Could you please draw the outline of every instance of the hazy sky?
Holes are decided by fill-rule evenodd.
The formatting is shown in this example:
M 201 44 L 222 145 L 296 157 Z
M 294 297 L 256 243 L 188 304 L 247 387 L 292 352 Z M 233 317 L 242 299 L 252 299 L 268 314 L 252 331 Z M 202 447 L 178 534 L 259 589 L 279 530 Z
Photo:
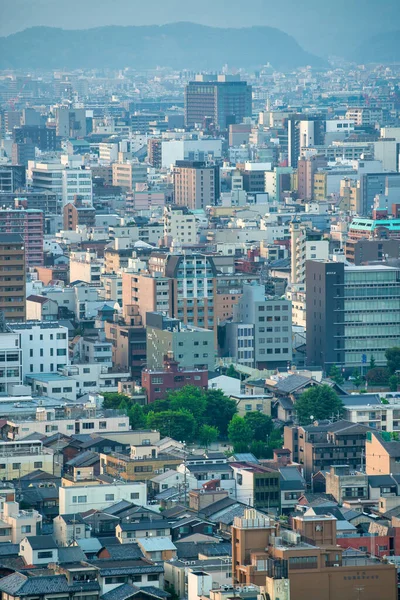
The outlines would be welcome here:
M 161 24 L 179 21 L 191 21 L 209 25 L 235 27 L 257 25 L 268 25 L 280 28 L 293 36 L 308 50 L 318 54 L 334 50 L 337 44 L 344 44 L 347 48 L 372 34 L 388 30 L 400 29 L 400 0 L 308 0 L 85 0 L 0 0 L 0 35 L 5 36 L 32 26 L 41 25 L 60 27 L 71 29 L 96 27 L 106 25 L 130 25 Z

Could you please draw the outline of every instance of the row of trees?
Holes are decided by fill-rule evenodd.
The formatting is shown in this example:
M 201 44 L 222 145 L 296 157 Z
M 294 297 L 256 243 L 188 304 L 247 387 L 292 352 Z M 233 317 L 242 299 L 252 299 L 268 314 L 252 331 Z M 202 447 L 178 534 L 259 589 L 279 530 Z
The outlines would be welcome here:
M 221 390 L 203 390 L 193 386 L 186 386 L 180 390 L 169 393 L 166 398 L 143 407 L 122 394 L 105 394 L 103 406 L 107 408 L 120 408 L 129 416 L 131 425 L 134 429 L 146 428 L 159 430 L 162 436 L 168 436 L 180 441 L 192 442 L 196 440 L 206 448 L 211 444 L 219 439 L 227 439 L 232 445 L 235 452 L 251 452 L 259 458 L 271 457 L 273 448 L 282 446 L 282 430 L 275 428 L 272 418 L 259 412 L 250 412 L 243 417 L 238 416 L 236 402 L 227 397 Z
M 354 369 L 352 376 L 352 382 L 357 389 L 366 381 L 371 385 L 376 385 L 389 386 L 391 391 L 397 391 L 400 380 L 398 373 L 400 370 L 400 348 L 394 347 L 386 350 L 385 355 L 387 363 L 387 367 L 377 367 L 375 359 L 372 354 L 365 377 L 362 377 L 359 369 Z M 343 384 L 344 380 L 341 369 L 338 366 L 334 365 L 330 368 L 329 377 L 339 385 Z

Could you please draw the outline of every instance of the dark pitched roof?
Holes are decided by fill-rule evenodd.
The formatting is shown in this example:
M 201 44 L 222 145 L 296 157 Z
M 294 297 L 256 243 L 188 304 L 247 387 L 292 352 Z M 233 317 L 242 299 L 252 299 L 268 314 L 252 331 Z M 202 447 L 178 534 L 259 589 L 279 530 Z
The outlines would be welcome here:
M 234 499 L 227 497 L 224 498 L 205 507 L 199 512 L 206 517 L 210 517 L 214 514 L 237 503 Z
M 117 544 L 106 545 L 105 548 L 109 554 L 111 560 L 135 560 L 142 559 L 144 555 L 139 547 L 137 543 L 123 544 Z
M 310 378 L 299 375 L 290 375 L 279 381 L 274 388 L 280 392 L 288 393 L 292 393 L 303 387 L 308 384 L 312 384 L 319 385 L 316 381 Z
M 56 543 L 54 539 L 51 535 L 38 535 L 34 536 L 31 536 L 27 539 L 33 550 L 52 549 L 56 549 L 57 547 Z
M 123 584 L 108 592 L 102 596 L 103 600 L 126 600 L 138 594 L 143 595 L 141 594 L 147 595 L 152 598 L 164 599 L 170 597 L 170 594 L 161 589 L 157 588 L 153 586 L 148 586 L 144 588 L 139 588 L 133 585 L 129 584 Z
M 1 591 L 12 596 L 35 596 L 47 594 L 68 593 L 69 589 L 68 583 L 66 577 L 63 575 L 49 576 L 37 576 L 29 577 L 21 573 L 17 572 L 0 580 L 0 591 Z
M 137 531 L 151 529 L 151 530 L 161 528 L 161 529 L 170 527 L 166 519 L 156 519 L 154 520 L 144 520 L 137 522 L 122 523 L 120 524 L 122 531 Z
M 58 547 L 58 553 L 59 563 L 77 563 L 81 561 L 86 561 L 86 555 L 79 546 L 71 546 L 69 547 Z
M 159 573 L 163 573 L 164 569 L 163 565 L 149 564 L 144 561 L 134 560 L 127 560 L 123 561 L 119 560 L 102 560 L 91 563 L 99 570 L 102 577 L 118 575 L 133 574 Z
M 4 542 L 6 543 L 0 543 L 0 556 L 1 558 L 9 556 L 18 556 L 20 548 L 19 549 L 19 544 L 15 544 L 8 542 Z
M 74 467 L 81 466 L 81 467 L 86 466 L 90 466 L 100 461 L 100 457 L 98 453 L 93 452 L 89 451 L 84 452 L 80 453 L 66 463 L 65 462 L 66 466 L 70 466 Z

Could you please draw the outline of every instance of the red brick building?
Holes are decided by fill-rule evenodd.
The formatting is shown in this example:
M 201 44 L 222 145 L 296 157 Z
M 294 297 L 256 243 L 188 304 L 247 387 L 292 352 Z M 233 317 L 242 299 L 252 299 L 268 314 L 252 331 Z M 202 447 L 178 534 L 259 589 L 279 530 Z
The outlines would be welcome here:
M 206 390 L 208 386 L 208 370 L 192 369 L 184 369 L 179 367 L 179 363 L 166 355 L 164 359 L 164 368 L 161 370 L 148 370 L 146 369 L 142 371 L 142 386 L 146 391 L 148 404 L 154 402 L 155 400 L 164 399 L 168 392 L 180 389 L 187 385 L 190 385 L 202 388 Z

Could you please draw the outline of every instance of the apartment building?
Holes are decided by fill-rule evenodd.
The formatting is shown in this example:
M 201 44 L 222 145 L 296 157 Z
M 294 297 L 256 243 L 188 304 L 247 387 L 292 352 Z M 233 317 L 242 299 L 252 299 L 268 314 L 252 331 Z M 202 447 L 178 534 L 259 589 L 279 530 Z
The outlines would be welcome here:
M 363 456 L 365 456 L 365 446 L 367 435 L 370 429 L 363 425 L 352 423 L 348 421 L 341 420 L 328 424 L 315 424 L 307 426 L 284 427 L 284 447 L 290 449 L 293 462 L 299 462 L 304 470 L 304 477 L 308 482 L 313 474 L 321 470 L 328 470 L 333 465 L 339 465 L 348 464 L 352 470 L 358 470 L 362 467 Z
M 22 364 L 22 376 L 23 378 L 32 373 L 55 373 L 69 363 L 68 340 L 68 331 L 66 327 L 62 326 L 57 322 L 43 322 L 32 321 L 24 323 L 17 323 L 9 324 L 13 333 L 19 335 L 21 340 Z
M 383 265 L 348 266 L 341 262 L 309 260 L 306 264 L 306 287 L 307 291 L 306 330 L 307 361 L 309 366 L 319 366 L 327 372 L 333 364 L 350 371 L 363 366 L 373 356 L 378 366 L 386 365 L 385 350 L 400 345 L 400 268 Z
M 181 456 L 174 456 L 173 454 L 160 452 L 157 446 L 147 445 L 131 446 L 131 452 L 130 456 L 114 453 L 100 455 L 101 467 L 101 473 L 110 477 L 114 477 L 126 481 L 145 481 L 149 480 L 156 475 L 164 473 L 175 468 L 181 464 L 182 460 Z
M 0 526 L 2 542 L 10 542 L 13 544 L 18 544 L 27 537 L 41 535 L 42 516 L 38 511 L 33 509 L 27 510 L 21 510 L 18 502 L 14 501 L 7 501 L 1 503 L 0 522 Z
M 180 389 L 188 384 L 206 390 L 208 389 L 208 369 L 201 370 L 197 369 L 186 369 L 179 366 L 179 362 L 167 355 L 164 358 L 162 369 L 158 369 L 150 370 L 145 368 L 142 372 L 142 378 L 141 382 L 147 397 L 147 403 L 151 403 L 158 399 L 164 399 L 168 392 Z
M 136 159 L 136 160 L 122 162 L 114 162 L 112 165 L 112 176 L 113 186 L 117 186 L 130 191 L 135 191 L 137 184 L 142 184 L 147 183 L 147 164 L 141 163 Z
M 158 313 L 148 313 L 146 323 L 146 344 L 147 366 L 148 371 L 159 370 L 163 368 L 165 356 L 172 356 L 179 363 L 179 367 L 186 369 L 213 370 L 215 365 L 215 355 L 214 332 L 210 330 L 183 324 L 179 319 L 170 318 Z
M 137 305 L 138 311 L 144 324 L 146 323 L 146 314 L 149 312 L 158 312 L 170 315 L 172 295 L 172 280 L 168 277 L 157 274 L 157 276 L 148 273 L 124 272 L 122 275 L 122 303 L 124 306 Z
M 59 486 L 59 509 L 60 515 L 85 512 L 88 510 L 102 510 L 122 500 L 132 501 L 139 506 L 145 506 L 147 499 L 147 488 L 145 482 L 135 482 L 123 483 L 120 481 L 108 484 L 98 480 L 92 482 L 92 485 Z
M 67 435 L 85 433 L 92 433 L 125 432 L 129 431 L 129 418 L 117 410 L 97 410 L 95 406 L 90 405 L 84 408 L 76 404 L 75 406 L 56 408 L 48 408 L 40 406 L 36 409 L 36 418 L 27 418 L 23 415 L 8 420 L 5 430 L 7 439 L 13 441 L 18 441 L 33 433 L 44 435 L 52 435 L 56 433 Z
M 232 528 L 232 560 L 234 585 L 260 585 L 271 598 L 281 598 L 285 600 L 335 600 L 340 597 L 346 600 L 354 600 L 361 591 L 367 600 L 373 600 L 380 595 L 384 585 L 386 599 L 395 600 L 397 597 L 397 572 L 395 566 L 378 560 L 363 553 L 348 554 L 337 543 L 336 520 L 332 515 L 307 515 L 293 517 L 292 530 L 281 529 L 276 522 L 253 509 L 245 509 L 243 517 L 235 516 Z
M 192 253 L 178 254 L 153 252 L 149 260 L 149 272 L 156 276 L 159 274 L 172 280 L 169 316 L 182 320 L 187 325 L 211 329 L 217 328 L 214 316 L 214 299 L 216 295 L 216 277 L 217 271 L 212 256 Z
M 115 317 L 113 322 L 105 322 L 105 335 L 107 340 L 111 342 L 112 346 L 112 361 L 115 368 L 130 371 L 132 375 L 136 380 L 140 380 L 142 369 L 146 361 L 146 328 L 144 327 L 142 317 L 139 311 L 138 305 L 124 304 L 123 309 L 123 318 L 119 319 Z
M 50 163 L 30 162 L 29 167 L 32 179 L 32 187 L 40 189 L 44 189 L 57 194 L 57 197 L 62 200 L 63 206 L 74 201 L 74 197 L 79 194 L 84 204 L 91 206 L 93 197 L 92 182 L 92 174 L 90 169 L 85 169 L 80 164 L 79 168 L 75 165 L 71 167 L 61 163 Z
M 280 476 L 279 471 L 270 469 L 255 463 L 243 462 L 231 462 L 230 465 L 233 471 L 233 477 L 236 481 L 235 490 L 235 497 L 238 501 L 255 508 L 278 514 L 280 511 Z
M 80 196 L 75 196 L 74 200 L 64 205 L 63 210 L 63 228 L 67 231 L 76 231 L 77 226 L 85 226 L 89 228 L 95 227 L 96 223 L 96 211 L 94 207 L 89 205 L 84 205 Z
M 97 257 L 95 252 L 89 250 L 85 252 L 75 251 L 70 253 L 70 282 L 79 281 L 86 282 L 96 286 L 100 285 L 100 277 L 104 267 L 104 260 Z
M 173 169 L 174 193 L 174 203 L 178 206 L 184 206 L 191 210 L 198 209 L 204 209 L 208 206 L 214 206 L 219 195 L 219 183 L 217 167 L 213 166 L 201 161 L 192 161 L 185 160 L 181 161 L 177 161 Z
M 43 265 L 43 236 L 44 226 L 43 211 L 34 209 L 20 209 L 16 210 L 8 209 L 2 209 L 0 212 L 0 234 L 20 234 L 24 242 L 25 248 L 25 259 L 27 267 Z
M 195 216 L 185 206 L 177 207 L 170 205 L 164 208 L 164 237 L 171 240 L 175 240 L 184 245 L 197 244 L 197 229 Z
M 0 319 L 0 364 L 2 365 L 0 369 L 0 394 L 10 394 L 15 386 L 20 386 L 23 382 L 23 360 L 21 342 L 21 338 L 19 334 L 11 331 L 4 321 L 4 319 Z
M 0 235 L 0 311 L 2 311 L 7 322 L 24 321 L 26 317 L 26 311 L 25 288 L 26 288 L 25 277 L 26 265 L 24 240 L 20 234 L 8 233 L 4 233 Z
M 292 359 L 292 318 L 291 303 L 286 299 L 267 297 L 265 293 L 265 286 L 253 282 L 249 284 L 243 284 L 243 292 L 242 296 L 234 307 L 234 318 L 233 323 L 238 324 L 238 331 L 244 329 L 250 344 L 253 335 L 253 344 L 246 346 L 245 339 L 238 337 L 237 354 L 239 360 L 241 349 L 254 353 L 254 366 L 259 369 L 281 366 L 286 366 Z M 251 355 L 244 355 L 246 361 L 251 361 Z
M 54 474 L 54 454 L 52 450 L 44 447 L 42 442 L 38 440 L 22 441 L 0 441 L 0 480 L 7 481 L 19 480 L 23 476 L 27 475 L 35 470 L 39 469 L 48 473 Z

